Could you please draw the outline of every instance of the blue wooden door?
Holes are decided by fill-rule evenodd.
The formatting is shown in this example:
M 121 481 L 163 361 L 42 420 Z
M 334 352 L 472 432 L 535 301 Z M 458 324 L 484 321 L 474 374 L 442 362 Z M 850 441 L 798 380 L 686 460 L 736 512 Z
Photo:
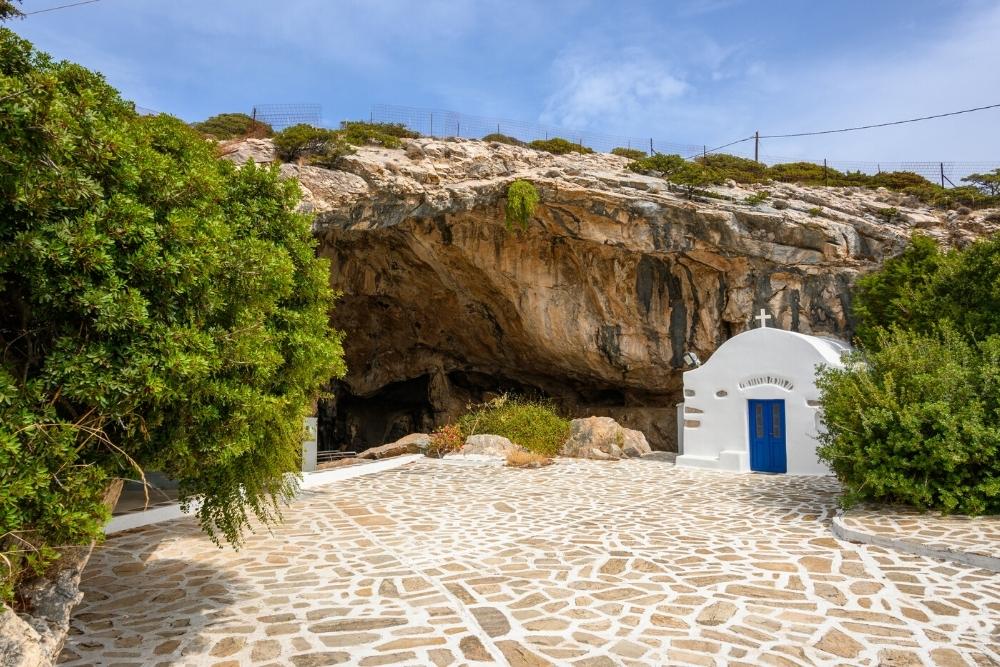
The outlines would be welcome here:
M 753 471 L 780 473 L 787 473 L 784 400 L 748 400 L 750 440 L 750 466 Z

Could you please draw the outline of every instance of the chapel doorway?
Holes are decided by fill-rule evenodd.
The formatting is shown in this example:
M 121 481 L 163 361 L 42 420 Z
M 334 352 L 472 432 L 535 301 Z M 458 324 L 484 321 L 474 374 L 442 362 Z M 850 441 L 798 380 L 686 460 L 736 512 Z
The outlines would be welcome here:
M 785 433 L 785 403 L 783 399 L 771 400 L 762 400 L 748 399 L 750 467 L 752 471 L 775 473 L 787 473 L 787 463 Z

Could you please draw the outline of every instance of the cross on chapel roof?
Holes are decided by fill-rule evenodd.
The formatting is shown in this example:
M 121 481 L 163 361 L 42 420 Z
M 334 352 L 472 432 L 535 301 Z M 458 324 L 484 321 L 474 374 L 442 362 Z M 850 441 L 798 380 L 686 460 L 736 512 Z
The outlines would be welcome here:
M 767 314 L 765 309 L 761 307 L 760 314 L 753 318 L 760 321 L 760 328 L 767 328 L 767 321 L 773 317 L 771 315 Z

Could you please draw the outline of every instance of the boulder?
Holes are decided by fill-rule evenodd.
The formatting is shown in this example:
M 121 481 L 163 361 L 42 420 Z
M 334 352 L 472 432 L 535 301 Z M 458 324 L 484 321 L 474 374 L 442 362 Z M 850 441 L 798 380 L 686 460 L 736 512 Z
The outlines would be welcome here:
M 459 453 L 462 455 L 474 455 L 506 457 L 509 453 L 525 450 L 508 439 L 502 436 L 486 434 L 480 434 L 468 436 Z
M 368 449 L 360 453 L 356 458 L 361 459 L 380 459 L 409 454 L 415 454 L 423 452 L 429 447 L 431 439 L 431 435 L 424 433 L 415 433 L 403 437 L 396 441 L 381 446 Z
M 650 453 L 651 449 L 645 437 L 641 432 L 625 428 L 609 417 L 591 417 L 582 419 L 576 419 L 571 422 L 570 435 L 560 452 L 562 456 L 603 460 L 614 460 L 637 457 Z
M 45 664 L 51 664 L 51 660 L 43 653 L 41 645 L 42 641 L 38 632 L 5 605 L 0 604 L 0 667 L 35 667 Z

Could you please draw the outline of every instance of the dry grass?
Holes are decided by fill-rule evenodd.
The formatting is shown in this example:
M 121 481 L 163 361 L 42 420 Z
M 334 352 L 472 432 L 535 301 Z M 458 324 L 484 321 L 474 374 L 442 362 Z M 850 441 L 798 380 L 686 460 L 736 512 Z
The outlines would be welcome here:
M 530 468 L 536 468 L 546 466 L 553 463 L 552 459 L 546 456 L 530 452 L 516 451 L 508 454 L 506 458 L 506 464 L 511 467 Z

